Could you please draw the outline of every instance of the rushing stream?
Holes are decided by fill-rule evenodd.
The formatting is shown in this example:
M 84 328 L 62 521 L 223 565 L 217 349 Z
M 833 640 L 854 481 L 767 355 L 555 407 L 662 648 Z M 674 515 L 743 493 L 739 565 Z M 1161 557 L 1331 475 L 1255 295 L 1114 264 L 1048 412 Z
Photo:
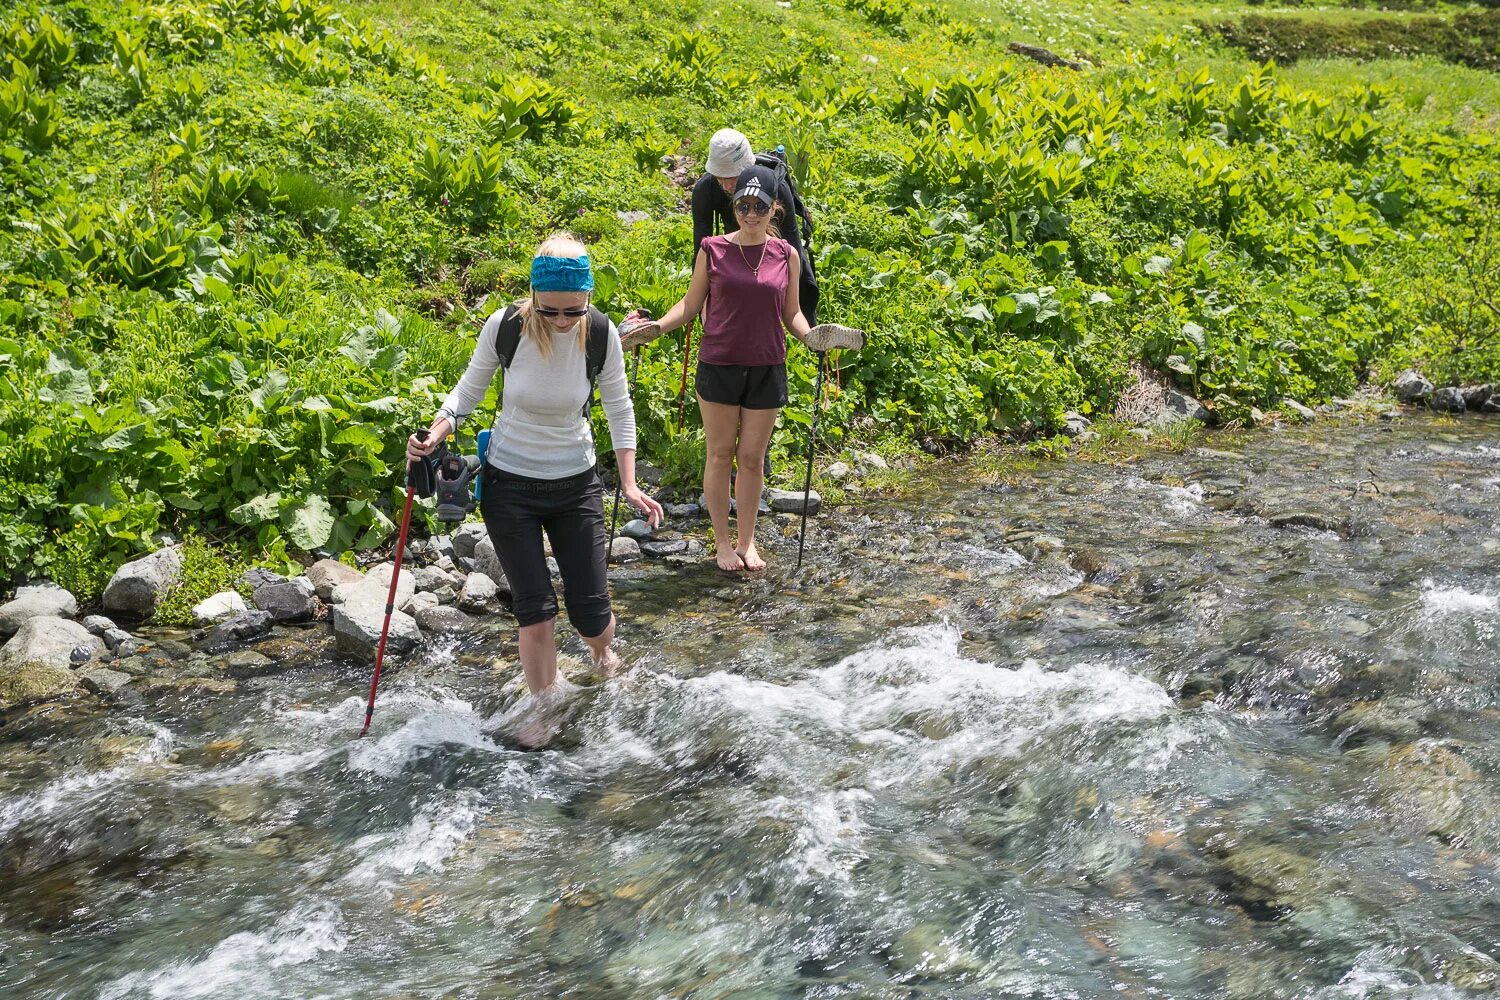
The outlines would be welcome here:
M 510 631 L 433 647 L 388 677 L 369 738 L 355 742 L 368 668 L 318 655 L 283 673 L 243 679 L 233 693 L 186 692 L 107 711 L 81 707 L 20 715 L 0 730 L 0 994 L 7 998 L 1020 997 L 1449 998 L 1500 991 L 1500 419 L 1412 419 L 1265 433 L 1121 465 L 1056 462 L 1000 478 L 959 462 L 922 476 L 912 499 L 844 508 L 815 525 L 803 574 L 790 572 L 796 539 L 773 544 L 763 580 L 644 563 L 619 571 L 615 588 L 633 674 L 582 693 L 583 708 L 556 750 L 524 754 L 498 742 L 493 723 L 516 694 Z

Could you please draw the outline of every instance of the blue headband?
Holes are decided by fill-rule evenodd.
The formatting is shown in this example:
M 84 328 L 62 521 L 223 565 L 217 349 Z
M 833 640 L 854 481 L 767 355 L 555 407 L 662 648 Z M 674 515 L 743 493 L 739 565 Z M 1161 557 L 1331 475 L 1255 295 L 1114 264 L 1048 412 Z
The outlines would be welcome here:
M 531 271 L 531 285 L 533 290 L 539 292 L 568 292 L 591 291 L 594 286 L 589 259 L 586 254 L 578 257 L 537 256 L 533 259 Z

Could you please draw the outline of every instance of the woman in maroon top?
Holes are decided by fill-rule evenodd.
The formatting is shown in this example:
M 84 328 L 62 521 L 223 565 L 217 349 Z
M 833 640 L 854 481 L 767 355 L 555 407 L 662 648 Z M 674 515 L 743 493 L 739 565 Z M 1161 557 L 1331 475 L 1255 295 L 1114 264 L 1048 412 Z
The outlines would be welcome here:
M 801 341 L 810 329 L 800 310 L 798 290 L 800 259 L 789 243 L 774 235 L 782 210 L 776 199 L 776 177 L 769 168 L 753 166 L 740 173 L 732 202 L 740 229 L 733 233 L 705 239 L 699 248 L 688 293 L 658 321 L 662 333 L 681 327 L 702 313 L 703 324 L 696 387 L 706 437 L 705 496 L 714 531 L 718 566 L 725 571 L 759 570 L 765 567 L 753 538 L 764 478 L 763 458 L 780 408 L 787 404 L 786 345 L 784 329 Z M 739 471 L 735 480 L 738 540 L 731 546 L 728 523 L 731 470 L 737 459 Z

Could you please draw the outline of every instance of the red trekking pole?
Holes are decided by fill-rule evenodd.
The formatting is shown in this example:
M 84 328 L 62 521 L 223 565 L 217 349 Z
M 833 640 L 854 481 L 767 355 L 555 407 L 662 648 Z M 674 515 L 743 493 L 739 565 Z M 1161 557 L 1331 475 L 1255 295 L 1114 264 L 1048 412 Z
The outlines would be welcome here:
M 371 723 L 394 604 L 400 571 L 404 555 L 414 492 L 412 469 L 413 463 L 407 462 L 406 493 L 392 575 L 385 610 L 384 622 L 375 660 L 374 669 L 363 726 L 357 738 L 365 737 Z M 424 430 L 416 432 L 418 439 L 425 442 L 428 433 Z

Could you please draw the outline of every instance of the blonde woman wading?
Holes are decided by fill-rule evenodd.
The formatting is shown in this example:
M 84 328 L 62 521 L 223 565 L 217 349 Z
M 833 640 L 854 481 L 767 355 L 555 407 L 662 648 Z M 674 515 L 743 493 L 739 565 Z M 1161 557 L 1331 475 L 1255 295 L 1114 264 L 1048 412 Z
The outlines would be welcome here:
M 531 297 L 492 315 L 485 324 L 468 368 L 433 420 L 425 443 L 413 435 L 406 446 L 409 461 L 429 455 L 484 398 L 501 359 L 501 329 L 521 329 L 504 377 L 502 406 L 494 423 L 484 465 L 481 514 L 513 593 L 513 610 L 520 627 L 520 658 L 530 697 L 513 710 L 515 741 L 531 747 L 546 745 L 556 733 L 564 715 L 565 691 L 558 674 L 554 623 L 559 608 L 541 538 L 545 530 L 561 573 L 567 616 L 590 650 L 598 673 L 610 677 L 621 663 L 612 646 L 616 628 L 606 577 L 607 543 L 600 482 L 595 469 L 595 446 L 587 416 L 593 390 L 588 369 L 588 343 L 603 327 L 608 336 L 598 383 L 626 500 L 656 526 L 663 510 L 635 484 L 635 421 L 617 329 L 589 300 L 594 281 L 585 248 L 570 236 L 558 235 L 542 243 L 531 266 Z
M 687 294 L 658 321 L 662 333 L 681 327 L 702 312 L 703 327 L 695 387 L 706 435 L 705 498 L 714 529 L 717 565 L 724 571 L 758 571 L 766 566 L 755 545 L 757 510 L 764 482 L 763 457 L 780 409 L 788 403 L 785 330 L 804 341 L 810 329 L 799 304 L 800 259 L 789 243 L 776 236 L 776 226 L 785 222 L 776 199 L 776 177 L 770 169 L 755 165 L 738 174 L 732 204 L 739 230 L 701 241 Z M 729 525 L 731 471 L 737 463 L 735 486 L 738 536 L 732 544 Z

